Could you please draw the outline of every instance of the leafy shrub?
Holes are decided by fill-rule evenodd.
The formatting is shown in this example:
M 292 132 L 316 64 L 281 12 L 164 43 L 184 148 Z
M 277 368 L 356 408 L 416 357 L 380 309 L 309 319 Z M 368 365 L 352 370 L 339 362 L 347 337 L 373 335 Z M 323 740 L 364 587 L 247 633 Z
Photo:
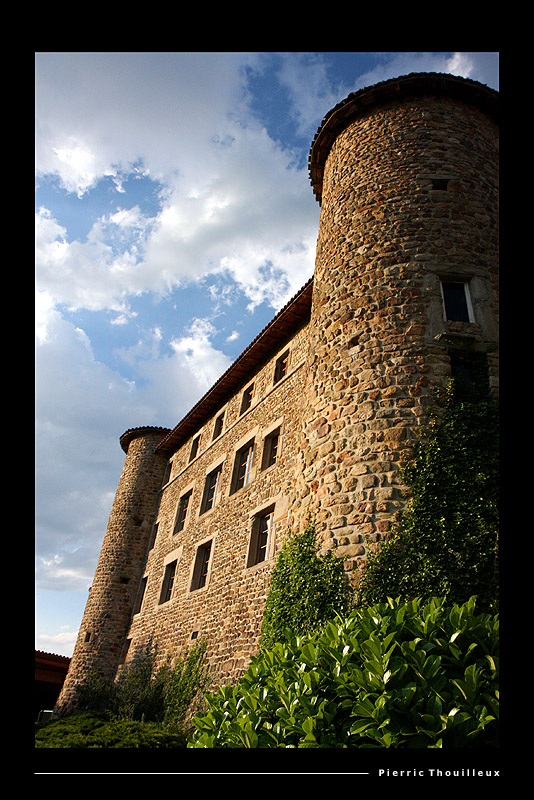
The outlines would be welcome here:
M 50 722 L 38 727 L 35 737 L 35 748 L 170 748 L 185 747 L 186 742 L 184 736 L 170 731 L 154 723 L 148 723 L 126 720 L 111 719 L 103 713 L 84 712 Z
M 169 669 L 166 664 L 157 669 L 156 664 L 157 651 L 149 643 L 143 652 L 139 653 L 131 662 L 121 668 L 116 680 L 104 681 L 96 669 L 89 671 L 82 682 L 76 687 L 77 697 L 77 708 L 82 710 L 108 713 L 117 718 L 135 721 L 161 721 L 165 713 L 164 699 L 169 678 Z
M 211 679 L 211 673 L 206 661 L 206 642 L 202 640 L 177 658 L 169 675 L 165 693 L 164 704 L 165 708 L 164 721 L 165 725 L 173 730 L 182 730 L 188 719 L 192 714 L 195 707 L 203 703 L 203 694 Z
M 260 648 L 265 649 L 283 639 L 287 627 L 298 633 L 309 633 L 319 630 L 324 623 L 336 613 L 346 613 L 350 605 L 349 590 L 344 577 L 343 561 L 328 553 L 324 556 L 319 556 L 314 523 L 309 519 L 303 532 L 289 532 L 289 536 L 282 548 L 272 572 L 268 596 L 264 610 Z
M 238 683 L 206 695 L 209 710 L 194 717 L 195 732 L 187 746 L 197 748 L 274 747 L 456 748 L 498 745 L 498 615 L 475 614 L 475 597 L 460 606 L 447 606 L 443 598 L 433 598 L 428 602 L 391 600 L 365 608 L 354 609 L 347 617 L 328 622 L 322 632 L 307 637 L 286 632 L 285 640 L 258 654 Z
M 176 732 L 183 728 L 192 707 L 199 702 L 210 678 L 209 670 L 206 661 L 206 642 L 199 641 L 177 658 L 172 668 L 167 664 L 156 667 L 157 650 L 149 643 L 144 650 L 121 669 L 115 681 L 104 681 L 96 671 L 89 672 L 82 683 L 77 688 L 77 705 L 80 710 L 106 713 L 119 720 L 161 723 Z
M 451 381 L 431 419 L 424 438 L 417 447 L 414 461 L 404 469 L 404 479 L 411 491 L 411 499 L 406 512 L 393 529 L 389 540 L 383 543 L 376 554 L 368 558 L 361 583 L 358 602 L 365 604 L 385 601 L 387 595 L 404 598 L 442 596 L 452 603 L 464 603 L 471 595 L 477 595 L 479 609 L 494 612 L 498 610 L 498 411 L 495 403 L 485 396 L 467 391 L 461 383 Z
M 149 721 L 160 722 L 165 716 L 165 698 L 169 677 L 169 669 L 167 663 L 156 669 L 156 661 L 157 651 L 147 646 L 145 651 L 121 669 L 111 689 L 113 713 L 120 719 L 135 721 Z

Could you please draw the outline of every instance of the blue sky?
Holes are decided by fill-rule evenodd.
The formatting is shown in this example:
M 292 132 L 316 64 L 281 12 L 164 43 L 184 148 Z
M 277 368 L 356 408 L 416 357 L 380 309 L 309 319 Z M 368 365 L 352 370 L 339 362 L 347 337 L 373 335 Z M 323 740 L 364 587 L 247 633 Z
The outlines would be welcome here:
M 307 168 L 309 146 L 324 115 L 350 92 L 385 79 L 415 71 L 452 72 L 498 88 L 498 54 L 490 53 L 365 52 L 93 53 L 36 53 L 36 191 L 36 648 L 71 656 L 124 459 L 118 440 L 125 429 L 142 425 L 174 426 L 313 272 L 319 208 L 312 194 Z

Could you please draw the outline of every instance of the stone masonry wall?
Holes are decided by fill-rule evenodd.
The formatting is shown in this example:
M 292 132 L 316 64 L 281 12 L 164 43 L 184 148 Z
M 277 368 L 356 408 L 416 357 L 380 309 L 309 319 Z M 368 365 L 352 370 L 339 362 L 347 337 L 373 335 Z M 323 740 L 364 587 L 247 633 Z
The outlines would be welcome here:
M 364 112 L 337 136 L 325 163 L 311 318 L 307 392 L 298 489 L 292 505 L 293 521 L 302 520 L 309 509 L 316 517 L 325 550 L 336 546 L 354 585 L 367 553 L 385 536 L 407 493 L 399 478 L 399 467 L 410 454 L 428 402 L 451 369 L 451 350 L 482 351 L 488 359 L 492 388 L 496 385 L 497 243 L 498 127 L 482 112 L 450 98 L 413 97 Z M 440 280 L 468 281 L 475 317 L 471 322 L 445 321 Z
M 305 382 L 304 364 L 307 352 L 308 330 L 305 326 L 251 378 L 253 383 L 252 405 L 244 414 L 240 414 L 243 392 L 239 391 L 197 431 L 201 436 L 198 455 L 189 463 L 192 438 L 185 442 L 172 457 L 172 472 L 162 491 L 157 520 L 157 534 L 145 566 L 146 587 L 140 612 L 134 615 L 128 637 L 131 642 L 127 658 L 134 657 L 150 640 L 160 652 L 173 658 L 196 639 L 207 638 L 208 657 L 222 683 L 237 676 L 257 649 L 270 574 L 287 529 L 288 519 L 288 498 L 292 487 L 299 442 L 298 412 Z M 267 558 L 256 565 L 246 566 L 254 522 L 260 512 L 273 508 L 275 527 L 268 544 Z M 249 484 L 231 492 L 236 451 L 254 439 L 254 454 Z M 191 590 L 197 546 L 212 541 L 208 577 L 205 587 Z M 222 473 L 217 501 L 211 510 L 201 514 L 201 505 L 206 476 L 221 463 Z M 261 468 L 266 438 L 278 428 L 280 433 L 276 463 L 268 468 Z M 160 603 L 166 565 L 174 562 L 176 567 L 171 599 Z M 184 529 L 174 533 L 180 498 L 192 488 Z M 287 349 L 289 353 L 287 373 L 279 382 L 273 383 L 276 361 Z M 213 441 L 212 436 L 216 418 L 222 411 L 225 415 L 223 433 Z

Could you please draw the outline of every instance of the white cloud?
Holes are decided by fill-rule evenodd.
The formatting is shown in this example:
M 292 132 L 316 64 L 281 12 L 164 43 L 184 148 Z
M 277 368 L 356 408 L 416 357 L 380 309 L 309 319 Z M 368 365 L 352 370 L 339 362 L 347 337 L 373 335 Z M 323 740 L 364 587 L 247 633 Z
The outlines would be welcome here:
M 60 633 L 52 634 L 39 633 L 36 638 L 40 649 L 46 652 L 50 652 L 63 654 L 63 651 L 68 651 L 68 655 L 70 655 L 75 644 L 78 632 L 77 630 L 71 631 L 62 630 Z
M 136 389 L 136 395 L 145 405 L 153 408 L 158 421 L 154 424 L 168 425 L 173 426 L 193 406 L 231 364 L 231 359 L 213 345 L 212 339 L 218 333 L 212 321 L 206 318 L 195 318 L 184 336 L 172 338 L 168 344 L 163 342 L 160 331 L 156 329 L 143 339 L 138 341 L 135 347 L 121 350 L 118 354 L 134 369 L 139 378 L 139 384 Z
M 244 97 L 241 65 L 255 62 L 255 54 L 233 53 L 38 53 L 36 59 L 37 135 L 36 161 L 39 174 L 54 173 L 68 190 L 84 193 L 98 176 L 116 174 L 125 166 L 142 160 L 153 176 L 167 177 L 183 170 L 192 161 L 199 163 L 207 142 L 215 134 L 224 134 L 223 123 L 229 111 L 238 109 Z
M 121 208 L 95 222 L 85 242 L 67 242 L 66 232 L 44 208 L 37 216 L 37 285 L 57 301 L 74 308 L 109 309 L 128 314 L 128 297 L 144 292 L 164 292 L 223 268 L 255 303 L 261 302 L 264 281 L 260 269 L 267 269 L 264 296 L 276 304 L 283 293 L 274 286 L 267 267 L 283 262 L 293 292 L 312 274 L 314 245 L 318 211 L 308 184 L 307 174 L 291 167 L 291 156 L 274 143 L 247 109 L 242 64 L 255 64 L 257 54 L 166 54 L 101 54 L 39 54 L 37 80 L 38 113 L 37 160 L 38 174 L 55 173 L 66 190 L 84 194 L 98 178 L 129 169 L 141 162 L 145 171 L 163 183 L 160 212 L 148 220 L 136 209 Z M 61 93 L 50 94 L 50 86 L 61 70 Z
M 217 333 L 212 321 L 198 318 L 184 337 L 173 339 L 169 353 L 162 353 L 162 332 L 156 327 L 134 347 L 119 352 L 138 377 L 135 383 L 124 379 L 116 371 L 96 360 L 87 333 L 64 320 L 45 294 L 37 294 L 40 312 L 36 362 L 36 461 L 38 468 L 36 483 L 37 528 L 38 532 L 36 574 L 40 588 L 64 591 L 86 589 L 91 580 L 124 460 L 118 439 L 125 430 L 140 424 L 174 425 L 230 364 L 229 358 L 211 344 L 211 338 Z

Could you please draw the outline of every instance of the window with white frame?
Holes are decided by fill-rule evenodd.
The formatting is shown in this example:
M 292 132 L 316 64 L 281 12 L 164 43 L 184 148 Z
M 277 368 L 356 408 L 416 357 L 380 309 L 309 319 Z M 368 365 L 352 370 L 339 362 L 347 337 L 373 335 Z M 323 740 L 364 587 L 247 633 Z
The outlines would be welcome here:
M 281 428 L 279 426 L 265 437 L 263 451 L 261 468 L 264 470 L 275 464 L 279 454 L 279 449 Z
M 240 415 L 244 414 L 247 410 L 251 407 L 252 403 L 254 388 L 254 384 L 250 384 L 244 391 L 242 396 L 242 400 L 240 410 Z
M 184 528 L 187 516 L 188 508 L 189 508 L 193 490 L 191 489 L 180 497 L 178 504 L 174 529 L 173 534 L 180 532 Z
M 140 612 L 142 605 L 147 586 L 148 576 L 144 576 L 141 580 L 139 587 L 133 614 L 136 614 Z
M 254 454 L 254 440 L 251 440 L 237 451 L 235 459 L 231 487 L 231 493 L 235 492 L 247 485 L 250 481 Z
M 440 282 L 444 311 L 446 321 L 474 322 L 474 317 L 469 289 L 469 285 L 468 281 L 442 279 Z
M 200 513 L 204 513 L 213 508 L 217 501 L 222 472 L 222 464 L 220 464 L 207 475 L 203 494 Z
M 172 468 L 172 459 L 167 462 L 165 469 L 165 471 L 162 482 L 162 486 L 163 486 L 169 482 L 171 476 Z
M 160 593 L 159 604 L 167 603 L 171 599 L 176 570 L 177 562 L 176 560 L 166 565 L 165 570 L 164 577 Z
M 199 545 L 196 552 L 195 560 L 191 582 L 190 591 L 197 590 L 204 587 L 207 582 L 212 544 L 212 539 Z
M 252 520 L 251 536 L 247 561 L 247 567 L 251 567 L 268 559 L 271 546 L 271 541 L 274 528 L 274 506 L 273 506 L 255 515 Z
M 194 460 L 198 452 L 200 440 L 200 434 L 199 434 L 193 438 L 190 452 L 188 462 L 189 463 Z
M 224 412 L 217 416 L 215 422 L 213 431 L 212 440 L 214 440 L 220 436 L 222 432 L 223 428 L 224 420 Z
M 279 382 L 287 373 L 288 366 L 289 362 L 289 350 L 286 350 L 277 360 L 275 364 L 274 383 Z

